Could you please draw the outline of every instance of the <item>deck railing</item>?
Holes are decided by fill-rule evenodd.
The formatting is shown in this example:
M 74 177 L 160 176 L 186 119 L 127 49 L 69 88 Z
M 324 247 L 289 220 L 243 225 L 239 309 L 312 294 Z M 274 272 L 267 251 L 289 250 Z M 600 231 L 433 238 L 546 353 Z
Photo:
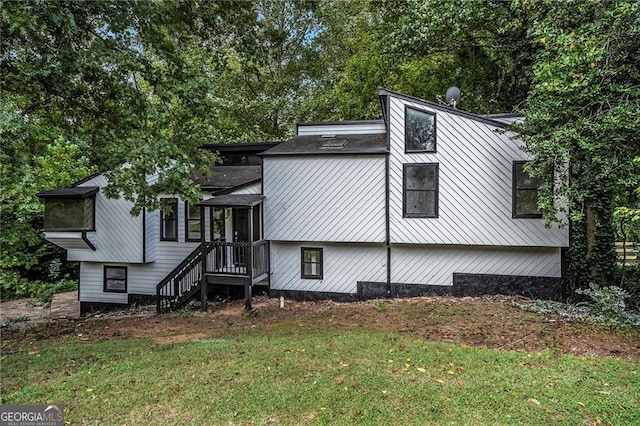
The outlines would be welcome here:
M 245 275 L 249 275 L 250 272 L 247 267 L 247 263 L 249 246 L 249 242 L 224 242 L 216 241 L 206 243 L 206 272 L 216 274 Z
M 253 277 L 258 277 L 265 274 L 269 273 L 269 246 L 268 241 L 262 240 L 253 243 Z
M 205 256 L 206 260 L 205 273 L 215 275 L 233 275 L 257 278 L 269 272 L 269 246 L 267 241 L 262 240 L 253 243 L 250 251 L 250 242 L 225 242 L 217 241 L 204 243 Z M 186 299 L 194 296 L 196 289 L 200 284 L 202 276 L 202 246 L 199 246 L 182 262 L 158 284 L 156 289 L 158 313 L 167 312 L 175 306 L 185 303 Z

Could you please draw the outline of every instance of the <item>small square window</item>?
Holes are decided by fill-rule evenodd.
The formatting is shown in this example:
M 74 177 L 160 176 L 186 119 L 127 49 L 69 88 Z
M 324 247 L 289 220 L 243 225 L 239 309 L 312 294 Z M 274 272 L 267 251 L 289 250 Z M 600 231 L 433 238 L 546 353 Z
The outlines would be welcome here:
M 301 278 L 306 279 L 323 279 L 323 248 L 301 248 Z
M 167 199 L 163 201 L 169 210 L 160 209 L 160 222 L 161 228 L 160 239 L 163 241 L 178 241 L 178 203 L 177 199 Z
M 127 293 L 127 267 L 117 266 L 104 266 L 104 292 Z
M 512 214 L 513 218 L 542 218 L 542 213 L 538 207 L 538 188 L 542 183 L 542 179 L 530 176 L 526 169 L 526 161 L 518 161 L 513 163 L 513 168 L 512 183 L 513 187 Z
M 403 170 L 403 194 L 404 192 L 403 213 L 403 217 L 430 218 L 438 218 L 438 164 L 434 163 L 432 164 L 405 164 Z
M 409 153 L 430 152 L 436 152 L 436 114 L 407 107 L 406 106 L 405 111 L 405 152 Z

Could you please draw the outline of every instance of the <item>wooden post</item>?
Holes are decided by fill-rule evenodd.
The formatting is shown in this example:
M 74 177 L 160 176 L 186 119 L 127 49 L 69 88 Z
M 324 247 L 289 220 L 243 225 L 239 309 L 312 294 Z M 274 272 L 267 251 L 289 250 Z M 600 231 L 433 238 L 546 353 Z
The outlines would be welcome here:
M 251 310 L 252 308 L 251 304 L 252 294 L 252 286 L 251 284 L 247 284 L 246 286 L 245 284 L 245 310 Z
M 205 207 L 200 205 L 200 226 L 201 248 L 201 278 L 200 276 L 201 284 L 201 310 L 206 313 L 207 309 L 207 300 L 208 294 L 206 274 L 206 265 L 207 259 L 206 246 L 205 235 L 206 237 L 205 228 Z
M 251 206 L 248 213 L 249 231 L 248 245 L 246 265 L 248 278 L 249 282 L 245 287 L 245 310 L 251 310 L 252 287 L 253 283 L 253 239 L 254 235 L 253 210 L 253 206 Z

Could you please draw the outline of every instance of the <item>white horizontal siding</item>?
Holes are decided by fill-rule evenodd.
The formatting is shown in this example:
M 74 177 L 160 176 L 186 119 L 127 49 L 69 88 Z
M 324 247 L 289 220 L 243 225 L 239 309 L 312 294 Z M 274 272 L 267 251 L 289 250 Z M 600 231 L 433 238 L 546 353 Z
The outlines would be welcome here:
M 146 263 L 155 261 L 156 257 L 156 246 L 159 239 L 159 211 L 153 211 L 145 210 L 145 228 L 146 232 L 145 237 L 145 258 L 144 260 Z
M 271 271 L 270 288 L 277 290 L 285 290 L 348 293 L 357 293 L 357 281 L 386 281 L 386 248 L 382 245 L 356 244 L 332 244 L 308 242 L 296 244 L 271 242 Z M 301 247 L 323 248 L 323 280 L 301 278 Z
M 497 128 L 485 123 L 391 97 L 390 130 L 391 149 L 390 164 L 390 233 L 392 243 L 487 245 L 520 246 L 542 246 L 555 247 L 568 245 L 568 231 L 555 225 L 546 229 L 543 219 L 512 219 L 512 162 L 518 160 L 527 160 L 528 156 L 521 150 L 521 142 L 513 138 L 513 133 L 500 133 Z M 439 163 L 439 218 L 403 218 L 403 163 Z M 436 113 L 436 153 L 404 153 L 404 111 L 405 105 Z
M 293 241 L 360 242 L 385 242 L 385 156 L 344 156 L 313 156 L 265 158 L 263 166 L 265 205 L 265 240 Z
M 118 303 L 127 303 L 127 294 L 103 292 L 103 276 L 104 266 L 127 266 L 127 293 L 133 294 L 156 295 L 156 285 L 199 245 L 197 243 L 158 242 L 155 262 L 144 264 L 134 264 L 123 262 L 111 263 L 81 262 L 80 287 L 80 300 L 87 302 Z
M 519 247 L 465 247 L 443 246 L 393 246 L 391 252 L 391 280 L 395 283 L 420 284 L 451 286 L 453 282 L 453 273 L 462 273 L 533 276 L 548 277 L 560 277 L 561 271 L 560 248 Z
M 199 246 L 199 242 L 185 242 L 186 233 L 185 210 L 185 204 L 183 200 L 178 200 L 178 241 L 160 241 L 160 228 L 159 211 L 149 211 L 145 212 L 147 240 L 147 264 L 134 263 L 128 260 L 107 262 L 81 262 L 80 293 L 81 301 L 86 302 L 119 303 L 127 303 L 127 294 L 103 292 L 103 273 L 105 265 L 114 266 L 126 266 L 128 274 L 128 294 L 134 294 L 155 295 L 157 284 L 195 249 Z M 208 237 L 210 230 L 208 209 L 206 209 L 206 217 L 205 232 Z M 248 191 L 260 190 L 259 183 L 242 189 Z M 231 216 L 227 221 L 227 229 L 230 239 L 232 235 L 231 224 Z M 207 199 L 211 196 L 203 194 L 203 198 Z
M 347 122 L 339 124 L 326 124 L 304 125 L 298 125 L 298 136 L 317 135 L 327 135 L 364 134 L 374 134 L 385 133 L 386 130 L 384 122 L 370 122 L 368 123 L 358 122 L 350 123 Z
M 79 298 L 81 302 L 88 302 L 111 303 L 125 304 L 129 301 L 126 293 L 103 292 L 104 280 L 104 264 L 100 263 L 86 262 L 81 262 L 80 267 L 80 281 Z M 127 266 L 125 265 L 117 265 L 120 266 Z
M 139 263 L 143 262 L 143 230 L 142 215 L 133 218 L 130 213 L 133 203 L 122 199 L 108 199 L 101 190 L 95 197 L 95 232 L 87 232 L 87 239 L 95 246 L 96 250 L 68 250 L 68 259 L 74 261 L 120 262 Z M 102 174 L 80 185 L 84 186 L 98 186 L 102 188 L 108 183 Z

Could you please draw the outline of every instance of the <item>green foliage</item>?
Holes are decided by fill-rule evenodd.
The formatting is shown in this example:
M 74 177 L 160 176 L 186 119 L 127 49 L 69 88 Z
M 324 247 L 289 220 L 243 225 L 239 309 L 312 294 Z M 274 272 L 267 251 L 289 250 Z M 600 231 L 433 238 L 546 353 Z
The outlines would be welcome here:
M 588 296 L 592 301 L 591 305 L 593 318 L 597 322 L 603 322 L 617 324 L 631 324 L 640 325 L 640 314 L 628 311 L 625 301 L 630 295 L 618 286 L 600 287 L 592 283 L 588 289 L 582 289 L 576 290 L 576 293 Z
M 47 307 L 50 306 L 52 299 L 54 295 L 63 292 L 74 291 L 78 289 L 78 282 L 75 280 L 67 279 L 63 279 L 58 281 L 50 283 L 46 283 L 39 288 L 36 295 L 37 299 L 36 300 L 35 305 L 42 305 Z
M 435 0 L 398 2 L 385 10 L 386 22 L 390 32 L 386 42 L 396 58 L 405 63 L 411 63 L 420 70 L 411 84 L 403 78 L 398 83 L 406 92 L 431 100 L 436 100 L 437 95 L 443 96 L 448 86 L 459 86 L 464 94 L 459 107 L 471 112 L 484 113 L 511 111 L 514 106 L 525 100 L 531 79 L 531 52 L 524 37 L 529 23 L 529 15 L 514 2 L 489 2 L 481 0 L 457 0 L 444 2 Z
M 79 146 L 59 136 L 50 143 L 43 146 L 40 155 L 34 156 L 28 150 L 26 136 L 33 126 L 3 101 L 0 105 L 0 135 L 2 142 L 2 149 L 0 153 L 0 202 L 2 206 L 0 213 L 0 222 L 2 229 L 0 236 L 0 287 L 3 299 L 15 297 L 24 297 L 36 295 L 44 284 L 50 280 L 57 280 L 60 276 L 51 276 L 49 269 L 52 264 L 59 264 L 64 255 L 60 249 L 44 241 L 38 231 L 42 226 L 43 206 L 36 197 L 37 192 L 71 184 L 91 172 L 87 157 L 81 155 Z M 72 273 L 72 268 L 66 267 L 64 273 Z
M 637 137 L 640 117 L 640 67 L 636 53 L 640 47 L 640 28 L 637 24 L 640 8 L 638 2 L 593 0 L 569 3 L 530 1 L 516 2 L 530 17 L 532 23 L 528 29 L 528 40 L 535 49 L 535 63 L 533 67 L 533 84 L 523 111 L 528 118 L 518 130 L 523 135 L 528 152 L 535 158 L 529 171 L 548 181 L 540 190 L 540 206 L 548 222 L 560 220 L 571 224 L 572 242 L 570 253 L 570 288 L 584 288 L 591 282 L 607 285 L 614 284 L 615 256 L 613 245 L 615 237 L 613 214 L 622 194 L 638 187 L 639 168 L 634 159 L 640 151 L 640 141 Z

